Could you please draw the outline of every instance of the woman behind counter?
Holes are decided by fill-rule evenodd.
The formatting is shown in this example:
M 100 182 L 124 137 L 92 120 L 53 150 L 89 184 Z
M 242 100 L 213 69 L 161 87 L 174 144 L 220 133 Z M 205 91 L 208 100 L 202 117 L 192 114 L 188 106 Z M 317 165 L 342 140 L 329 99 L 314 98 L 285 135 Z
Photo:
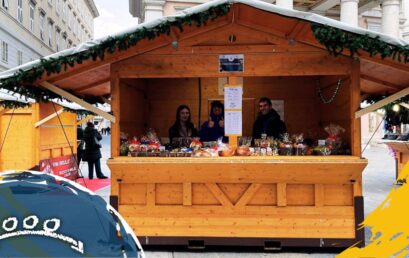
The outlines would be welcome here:
M 195 128 L 193 123 L 191 121 L 191 117 L 190 108 L 186 105 L 181 105 L 177 108 L 176 115 L 176 120 L 174 124 L 169 129 L 169 133 L 170 143 L 172 143 L 173 139 L 179 137 L 197 137 L 198 135 L 197 129 Z

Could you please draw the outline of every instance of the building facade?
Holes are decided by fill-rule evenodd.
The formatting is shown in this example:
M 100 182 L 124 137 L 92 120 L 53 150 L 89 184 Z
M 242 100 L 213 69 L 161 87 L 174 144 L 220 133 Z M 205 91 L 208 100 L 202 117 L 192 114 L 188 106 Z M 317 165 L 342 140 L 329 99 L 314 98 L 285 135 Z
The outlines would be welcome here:
M 94 20 L 99 14 L 93 0 L 0 0 L 0 72 L 39 58 L 77 45 L 82 42 L 93 39 L 94 31 Z
M 267 2 L 274 3 L 280 6 L 293 9 L 315 13 L 347 23 L 353 26 L 359 26 L 363 28 L 397 36 L 409 41 L 409 0 L 307 0 L 264 0 Z M 139 17 L 143 21 L 149 21 L 162 16 L 166 16 L 190 7 L 207 2 L 207 0 L 129 0 L 130 13 L 135 17 Z

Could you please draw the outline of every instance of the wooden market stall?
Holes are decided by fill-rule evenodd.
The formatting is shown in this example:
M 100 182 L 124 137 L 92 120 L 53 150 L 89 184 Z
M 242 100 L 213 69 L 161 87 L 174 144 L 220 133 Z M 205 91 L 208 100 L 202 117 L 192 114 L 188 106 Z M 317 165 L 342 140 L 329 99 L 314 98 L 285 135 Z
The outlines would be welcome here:
M 396 159 L 396 179 L 398 179 L 401 171 L 402 171 L 405 165 L 409 160 L 409 142 L 405 141 L 398 141 L 390 140 L 386 141 L 386 140 L 382 142 L 395 151 Z
M 367 163 L 361 156 L 360 116 L 373 109 L 374 105 L 360 111 L 360 101 L 369 95 L 379 93 L 393 94 L 392 99 L 408 94 L 409 66 L 388 56 L 384 59 L 360 49 L 360 57 L 351 58 L 347 50 L 334 57 L 325 48 L 332 49 L 331 42 L 319 37 L 333 31 L 355 39 L 366 37 L 375 38 L 379 34 L 359 29 L 353 30 L 335 21 L 330 22 L 320 16 L 282 9 L 270 4 L 244 0 L 218 0 L 190 9 L 177 18 L 164 18 L 100 42 L 84 51 L 71 50 L 52 62 L 68 63 L 66 70 L 50 73 L 34 80 L 33 84 L 76 102 L 112 122 L 111 157 L 108 162 L 111 172 L 111 202 L 132 227 L 144 245 L 182 245 L 194 248 L 216 245 L 262 246 L 266 249 L 278 249 L 285 246 L 347 247 L 353 244 L 364 245 L 364 230 L 358 226 L 363 220 L 362 173 Z M 134 157 L 120 156 L 120 132 L 138 136 L 148 128 L 154 128 L 160 137 L 167 137 L 167 131 L 174 121 L 176 107 L 182 103 L 190 106 L 193 120 L 197 126 L 208 118 L 210 101 L 217 99 L 223 100 L 223 88 L 226 84 L 243 86 L 243 135 L 251 135 L 252 124 L 257 114 L 258 99 L 263 96 L 283 102 L 284 120 L 290 133 L 303 133 L 314 139 L 324 139 L 328 136 L 322 128 L 329 123 L 336 123 L 345 129 L 342 139 L 347 147 L 343 155 L 319 156 L 218 157 L 208 158 L 178 157 Z M 235 54 L 243 56 L 244 70 L 239 72 L 220 72 L 220 55 Z M 89 96 L 111 97 L 112 114 L 102 112 L 80 98 Z M 401 44 L 397 39 L 373 39 L 390 47 Z M 69 57 L 77 61 L 71 68 Z M 320 25 L 321 34 L 313 26 Z M 235 144 L 236 138 L 230 137 L 231 143 Z
M 63 112 L 64 107 L 57 104 L 55 106 L 69 140 L 68 144 L 54 108 L 53 103 L 32 103 L 30 107 L 21 108 L 13 110 L 0 109 L 1 114 L 0 119 L 0 137 L 2 144 L 4 140 L 2 151 L 0 153 L 0 171 L 11 170 L 38 169 L 41 160 L 45 160 L 70 155 L 72 154 L 71 145 L 75 154 L 76 150 L 76 127 L 77 115 L 69 112 Z

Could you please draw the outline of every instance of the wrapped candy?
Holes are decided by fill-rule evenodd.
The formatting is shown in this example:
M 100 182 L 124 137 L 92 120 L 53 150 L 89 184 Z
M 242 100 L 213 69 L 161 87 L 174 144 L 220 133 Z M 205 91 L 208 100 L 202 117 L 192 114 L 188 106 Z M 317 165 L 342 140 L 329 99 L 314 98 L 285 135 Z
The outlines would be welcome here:
M 329 151 L 333 154 L 338 154 L 342 146 L 342 140 L 340 136 L 341 134 L 345 132 L 345 129 L 338 125 L 334 124 L 331 123 L 331 124 L 323 128 L 328 134 L 328 136 L 326 140 L 326 146 L 331 150 Z
M 239 137 L 238 141 L 239 145 L 239 146 L 236 151 L 238 156 L 250 156 L 251 154 L 250 148 L 252 137 Z
M 302 156 L 306 155 L 307 149 L 305 144 L 304 143 L 304 138 L 302 133 L 300 134 L 293 135 L 293 139 L 294 143 L 293 146 L 294 150 L 294 154 L 297 156 Z
M 198 150 L 203 147 L 202 141 L 201 143 L 199 139 L 200 138 L 195 138 L 197 137 L 193 138 L 190 144 L 190 148 L 194 150 Z
M 284 132 L 281 143 L 280 141 L 279 144 L 279 153 L 280 155 L 291 156 L 292 154 L 293 149 L 293 145 L 291 141 L 290 142 L 289 134 Z

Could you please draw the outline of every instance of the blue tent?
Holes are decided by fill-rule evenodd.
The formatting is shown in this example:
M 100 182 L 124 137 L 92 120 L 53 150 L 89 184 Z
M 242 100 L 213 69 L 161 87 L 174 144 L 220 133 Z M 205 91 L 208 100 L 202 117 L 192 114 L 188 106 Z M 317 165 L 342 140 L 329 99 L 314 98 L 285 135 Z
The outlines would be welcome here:
M 100 197 L 78 184 L 60 177 L 42 173 L 25 171 L 21 172 L 12 172 L 0 173 L 0 257 L 144 257 L 142 249 L 132 230 L 116 211 Z

